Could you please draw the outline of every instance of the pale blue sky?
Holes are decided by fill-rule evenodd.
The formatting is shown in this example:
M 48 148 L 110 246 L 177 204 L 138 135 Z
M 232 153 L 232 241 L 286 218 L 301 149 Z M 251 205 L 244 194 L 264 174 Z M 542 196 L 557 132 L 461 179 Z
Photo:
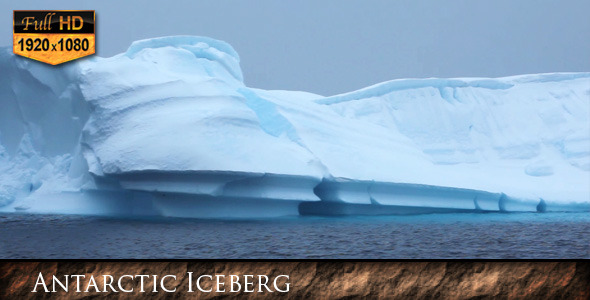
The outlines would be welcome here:
M 480 1 L 476 0 L 380 1 L 324 0 L 281 1 L 277 0 L 227 1 L 96 1 L 66 0 L 44 1 L 22 0 L 14 3 L 0 2 L 0 46 L 10 46 L 12 42 L 12 9 L 93 9 L 97 11 L 98 51 L 99 56 L 109 56 L 124 51 L 133 40 L 168 35 L 203 35 L 223 40 L 231 44 L 239 53 L 246 82 L 249 86 L 268 89 L 285 89 L 310 91 L 326 95 L 350 91 L 386 80 L 411 77 L 461 77 L 474 76 L 493 77 L 529 73 L 565 71 L 590 71 L 590 0 L 551 1 L 537 0 L 508 0 Z

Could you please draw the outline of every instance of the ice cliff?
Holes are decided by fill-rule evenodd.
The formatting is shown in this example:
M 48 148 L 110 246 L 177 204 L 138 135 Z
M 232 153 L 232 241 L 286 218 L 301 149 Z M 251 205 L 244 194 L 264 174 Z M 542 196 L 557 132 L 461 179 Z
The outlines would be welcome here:
M 590 73 L 558 73 L 514 76 L 502 78 L 414 79 L 393 80 L 345 94 L 326 97 L 304 92 L 259 90 L 244 85 L 237 52 L 228 44 L 210 38 L 178 36 L 135 41 L 125 53 L 109 58 L 96 57 L 54 67 L 12 55 L 11 49 L 0 49 L 0 211 L 24 211 L 38 213 L 70 213 L 112 215 L 157 215 L 191 217 L 251 217 L 293 214 L 394 214 L 446 212 L 590 210 Z

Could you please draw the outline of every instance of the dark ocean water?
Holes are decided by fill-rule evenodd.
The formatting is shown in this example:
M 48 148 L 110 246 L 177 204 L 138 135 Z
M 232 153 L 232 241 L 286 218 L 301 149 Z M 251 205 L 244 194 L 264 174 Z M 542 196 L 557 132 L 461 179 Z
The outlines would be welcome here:
M 496 259 L 520 258 L 525 259 L 590 258 L 590 212 L 580 213 L 499 213 L 477 214 L 442 214 L 407 216 L 365 217 L 295 217 L 259 220 L 198 220 L 163 218 L 154 220 L 101 218 L 84 216 L 11 214 L 0 214 L 0 258 L 70 259 L 81 258 L 120 258 L 124 259 L 143 258 L 208 258 L 219 259 L 322 258 L 383 259 L 489 258 Z

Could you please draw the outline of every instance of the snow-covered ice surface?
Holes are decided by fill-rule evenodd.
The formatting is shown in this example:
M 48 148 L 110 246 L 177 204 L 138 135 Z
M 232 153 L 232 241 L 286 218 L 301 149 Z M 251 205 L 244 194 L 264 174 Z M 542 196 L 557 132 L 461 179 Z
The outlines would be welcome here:
M 244 86 L 238 54 L 226 43 L 209 38 L 178 36 L 135 41 L 126 52 L 110 58 L 95 57 L 55 67 L 14 56 L 7 47 L 0 50 L 0 211 L 110 215 L 158 215 L 202 218 L 231 217 L 259 217 L 302 214 L 399 214 L 489 211 L 590 211 L 590 73 L 560 73 L 525 75 L 501 78 L 413 79 L 393 80 L 344 94 L 327 97 L 304 92 L 262 90 Z

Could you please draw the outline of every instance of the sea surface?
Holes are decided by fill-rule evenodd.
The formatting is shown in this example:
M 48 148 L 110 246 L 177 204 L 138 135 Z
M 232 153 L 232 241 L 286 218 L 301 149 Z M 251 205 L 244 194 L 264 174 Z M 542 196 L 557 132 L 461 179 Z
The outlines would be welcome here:
M 200 220 L 169 218 L 147 219 L 124 219 L 66 215 L 0 214 L 0 258 L 11 259 L 23 258 L 36 259 L 158 259 L 171 258 L 194 259 L 446 259 L 476 258 L 497 259 L 590 259 L 590 212 L 572 213 L 518 213 L 438 214 L 409 216 L 351 217 L 293 217 L 253 220 Z

